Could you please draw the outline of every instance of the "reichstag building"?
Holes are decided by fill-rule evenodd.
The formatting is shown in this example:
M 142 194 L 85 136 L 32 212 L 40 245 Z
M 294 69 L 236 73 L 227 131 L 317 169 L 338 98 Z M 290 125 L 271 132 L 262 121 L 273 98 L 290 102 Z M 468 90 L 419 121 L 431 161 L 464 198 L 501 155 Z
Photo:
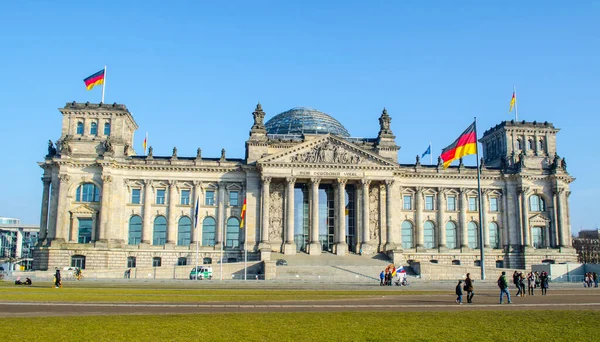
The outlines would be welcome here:
M 245 249 L 253 260 L 270 260 L 275 252 L 290 255 L 304 253 L 316 258 L 326 253 L 337 255 L 356 254 L 371 258 L 375 253 L 384 253 L 397 264 L 416 261 L 448 265 L 479 265 L 479 225 L 483 228 L 486 267 L 523 268 L 535 263 L 577 261 L 570 242 L 569 185 L 574 179 L 567 172 L 565 159 L 557 155 L 556 134 L 560 131 L 548 122 L 504 121 L 486 131 L 479 140 L 483 147 L 481 169 L 482 207 L 477 199 L 477 169 L 462 164 L 444 169 L 440 159 L 436 165 L 422 165 L 417 157 L 414 164 L 398 164 L 399 147 L 392 129 L 392 119 L 384 108 L 379 118 L 379 132 L 372 138 L 354 138 L 334 117 L 310 108 L 294 108 L 265 120 L 266 114 L 259 103 L 248 117 L 248 123 L 252 122 L 244 158 L 230 158 L 223 149 L 220 156 L 203 156 L 199 147 L 195 156 L 179 156 L 175 147 L 171 156 L 154 155 L 151 146 L 146 155 L 138 155 L 133 148 L 137 124 L 125 105 L 80 103 L 72 102 L 59 109 L 62 114 L 62 129 L 56 142 L 49 141 L 47 157 L 39 165 L 43 170 L 40 240 L 35 250 L 35 269 L 75 266 L 91 269 L 119 268 L 143 266 L 195 264 L 196 244 L 201 258 L 219 259 L 222 244 L 227 259 L 241 260 Z M 244 228 L 240 229 L 243 200 L 248 201 Z M 456 137 L 449 133 L 449 143 Z

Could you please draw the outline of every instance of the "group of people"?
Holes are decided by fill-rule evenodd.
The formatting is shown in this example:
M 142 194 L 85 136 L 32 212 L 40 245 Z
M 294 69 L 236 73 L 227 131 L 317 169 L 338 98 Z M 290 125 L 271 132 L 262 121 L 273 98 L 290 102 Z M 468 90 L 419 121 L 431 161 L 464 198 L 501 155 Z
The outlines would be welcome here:
M 470 273 L 467 273 L 465 278 L 464 285 L 462 280 L 459 280 L 455 290 L 457 297 L 455 301 L 458 304 L 462 305 L 462 301 L 463 291 L 467 293 L 467 303 L 472 303 L 472 301 L 474 294 L 474 288 L 472 279 L 470 277 Z
M 528 287 L 527 295 L 534 295 L 534 289 L 540 287 L 542 295 L 546 294 L 548 287 L 549 280 L 548 273 L 544 271 L 541 272 L 541 274 L 537 272 L 529 272 L 526 276 L 522 272 L 515 271 L 513 274 L 513 283 L 517 288 L 517 292 L 516 296 L 524 297 L 526 294 L 525 289 L 525 285 L 527 282 L 527 289 Z
M 386 269 L 380 272 L 380 286 L 392 286 L 394 282 L 394 276 L 396 279 L 396 285 L 401 286 L 407 286 L 408 284 L 406 278 L 406 273 L 403 267 L 401 266 L 397 269 L 392 263 L 386 267 Z
M 584 279 L 584 287 L 586 287 L 591 288 L 593 283 L 593 287 L 597 288 L 598 286 L 598 274 L 595 272 L 589 272 L 585 274 Z
M 19 275 L 15 281 L 15 285 L 32 285 L 32 282 L 30 278 L 26 277 L 26 279 L 27 280 L 23 281 L 21 279 Z

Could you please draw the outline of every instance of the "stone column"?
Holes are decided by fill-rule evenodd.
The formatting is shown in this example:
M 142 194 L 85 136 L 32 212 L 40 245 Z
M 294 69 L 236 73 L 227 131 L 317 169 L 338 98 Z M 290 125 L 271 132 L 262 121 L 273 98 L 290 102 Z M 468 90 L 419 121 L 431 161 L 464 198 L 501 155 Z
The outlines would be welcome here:
M 60 181 L 59 185 L 57 213 L 56 235 L 55 239 L 63 242 L 68 240 L 68 217 L 69 213 L 68 192 L 70 179 L 71 177 L 66 174 L 62 174 L 58 176 Z
M 523 246 L 528 247 L 532 246 L 530 239 L 530 234 L 528 220 L 529 213 L 528 212 L 527 199 L 527 195 L 529 188 L 523 187 L 520 191 L 521 216 L 522 226 Z
M 202 196 L 202 190 L 201 188 L 202 182 L 198 181 L 193 182 L 194 187 L 193 210 L 193 219 L 192 226 L 193 224 L 192 242 L 201 241 L 201 231 L 202 223 L 197 216 L 201 215 L 199 208 L 196 207 L 200 205 L 200 199 Z
M 370 201 L 370 187 L 371 179 L 361 179 L 362 191 L 362 243 L 361 248 L 364 254 L 369 255 L 374 253 L 374 247 L 370 240 L 370 211 L 369 207 Z
M 462 248 L 468 248 L 468 229 L 466 219 L 467 211 L 468 207 L 466 198 L 467 192 L 467 188 L 460 188 L 459 201 L 460 209 L 459 214 L 459 223 L 461 235 L 460 243 Z
M 177 183 L 175 180 L 171 180 L 167 183 L 169 184 L 168 207 L 167 237 L 167 243 L 176 244 L 177 242 L 177 231 L 178 225 L 176 221 L 176 210 L 177 194 L 176 187 Z
M 56 236 L 56 228 L 58 209 L 58 196 L 59 182 L 58 175 L 52 175 L 51 186 L 50 203 L 48 211 L 48 225 L 46 239 L 49 242 L 53 240 Z
M 438 228 L 439 246 L 440 249 L 445 249 L 446 247 L 447 240 L 444 222 L 445 200 L 446 192 L 445 194 L 444 189 L 440 188 L 437 195 L 437 222 L 438 220 L 437 226 Z
M 565 190 L 563 199 L 562 204 L 564 209 L 563 212 L 564 213 L 563 217 L 562 230 L 563 228 L 564 245 L 567 247 L 572 248 L 571 233 L 570 235 L 571 229 L 569 209 L 569 198 L 572 191 Z
M 218 199 L 217 205 L 218 203 L 217 220 L 217 230 L 215 238 L 215 248 L 221 249 L 220 243 L 223 243 L 224 225 L 225 217 L 224 219 L 225 213 L 225 200 L 224 202 L 226 183 L 224 182 L 218 182 Z
M 261 218 L 261 240 L 259 248 L 264 249 L 270 250 L 269 237 L 270 208 L 270 189 L 271 177 L 262 177 L 261 198 L 262 203 Z
M 310 199 L 310 234 L 309 255 L 321 255 L 322 247 L 319 240 L 319 188 L 320 178 L 311 178 Z
M 386 240 L 385 251 L 391 251 L 396 249 L 396 245 L 394 241 L 393 234 L 393 229 L 394 225 L 393 218 L 393 203 L 392 199 L 393 195 L 393 188 L 394 180 L 389 179 L 385 180 L 386 190 Z
M 101 197 L 101 205 L 99 223 L 99 228 L 98 237 L 99 241 L 106 242 L 109 237 L 109 231 L 110 225 L 109 221 L 110 206 L 110 185 L 112 181 L 112 177 L 109 175 L 102 176 L 103 183 Z M 114 235 L 110 237 L 114 240 Z
M 346 232 L 345 195 L 345 186 L 347 182 L 347 179 L 338 178 L 337 181 L 337 219 L 338 217 L 337 224 L 338 222 L 336 233 L 336 255 L 346 255 L 348 251 L 348 246 L 346 240 Z
M 152 196 L 152 188 L 153 180 L 147 178 L 144 182 L 143 214 L 142 233 L 142 243 L 151 244 L 152 242 L 152 225 L 153 227 L 152 218 L 151 208 Z
M 69 212 L 69 235 L 66 239 L 68 242 L 73 243 L 78 243 L 78 228 L 74 223 L 74 215 L 70 210 Z M 95 231 L 95 227 L 92 222 L 91 240 L 95 235 L 96 233 Z
M 417 249 L 424 249 L 424 242 L 423 217 L 423 187 L 417 187 L 415 195 L 415 233 L 417 238 L 416 241 L 417 241 L 416 245 Z
M 287 183 L 286 192 L 286 207 L 285 228 L 285 232 L 284 237 L 285 241 L 284 246 L 284 254 L 292 255 L 296 254 L 296 246 L 294 240 L 294 187 L 296 179 L 294 176 L 286 178 Z
M 51 178 L 47 177 L 42 177 L 43 185 L 42 204 L 41 208 L 40 229 L 39 233 L 38 240 L 41 241 L 45 240 L 47 236 L 48 216 L 48 210 L 50 190 Z
M 490 246 L 489 235 L 489 228 L 487 222 L 487 209 L 488 205 L 487 202 L 487 197 L 489 193 L 488 189 L 484 190 L 482 189 L 480 194 L 481 198 L 481 202 L 479 210 L 481 210 L 482 214 L 482 222 L 480 222 L 482 229 L 483 235 L 483 239 L 484 248 L 489 248 Z
M 508 187 L 505 183 L 505 185 L 502 196 L 503 205 L 502 210 L 502 216 L 503 220 L 502 225 L 502 236 L 501 245 L 505 248 L 506 252 L 510 250 L 510 244 L 509 235 L 512 226 L 509 217 L 509 201 L 508 203 L 509 193 Z
M 564 223 L 563 225 L 564 213 L 563 200 L 564 188 L 560 188 L 556 190 L 557 206 L 557 227 L 559 234 L 559 247 L 568 247 L 568 231 L 565 235 Z

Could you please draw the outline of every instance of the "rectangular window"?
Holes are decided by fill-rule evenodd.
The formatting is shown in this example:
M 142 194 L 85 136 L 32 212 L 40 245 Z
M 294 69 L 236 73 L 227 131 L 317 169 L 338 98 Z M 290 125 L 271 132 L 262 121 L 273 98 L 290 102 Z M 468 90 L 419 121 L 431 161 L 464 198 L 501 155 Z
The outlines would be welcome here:
M 410 195 L 404 195 L 403 198 L 403 209 L 406 210 L 412 210 L 412 196 Z
M 139 189 L 132 189 L 131 198 L 131 203 L 134 204 L 140 204 L 141 197 L 141 190 Z
M 205 196 L 205 205 L 209 206 L 213 206 L 214 204 L 214 195 L 215 195 L 214 191 L 206 191 Z
M 475 197 L 469 197 L 468 200 L 468 211 L 477 211 L 477 198 Z
M 83 218 L 79 218 L 78 221 L 79 221 L 78 238 L 78 243 L 89 243 L 91 240 L 92 230 L 92 226 L 93 220 L 91 219 Z
M 426 195 L 425 198 L 425 210 L 434 210 L 434 196 L 430 195 Z
M 189 205 L 190 203 L 190 190 L 182 190 L 181 193 L 180 204 L 183 205 Z
M 229 194 L 229 205 L 232 206 L 238 206 L 238 192 L 236 191 L 231 191 Z
M 456 211 L 456 196 L 448 196 L 447 199 L 447 210 L 450 211 Z
M 136 257 L 133 257 L 131 256 L 127 258 L 127 267 L 130 268 L 136 268 Z
M 153 267 L 161 267 L 162 261 L 160 257 L 154 257 L 153 260 Z
M 165 189 L 158 189 L 156 195 L 156 204 L 165 204 Z
M 494 197 L 490 198 L 490 211 L 495 212 L 499 211 L 498 210 L 498 199 L 499 198 Z

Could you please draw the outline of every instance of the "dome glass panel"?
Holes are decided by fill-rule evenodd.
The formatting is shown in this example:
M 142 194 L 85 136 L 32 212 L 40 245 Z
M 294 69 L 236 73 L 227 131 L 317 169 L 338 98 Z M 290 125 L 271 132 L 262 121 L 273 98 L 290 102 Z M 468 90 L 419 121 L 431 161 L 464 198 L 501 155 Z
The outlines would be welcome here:
M 351 136 L 346 129 L 334 118 L 324 113 L 313 109 L 302 107 L 296 107 L 277 115 L 272 118 L 265 124 L 268 134 L 333 134 L 345 137 Z

